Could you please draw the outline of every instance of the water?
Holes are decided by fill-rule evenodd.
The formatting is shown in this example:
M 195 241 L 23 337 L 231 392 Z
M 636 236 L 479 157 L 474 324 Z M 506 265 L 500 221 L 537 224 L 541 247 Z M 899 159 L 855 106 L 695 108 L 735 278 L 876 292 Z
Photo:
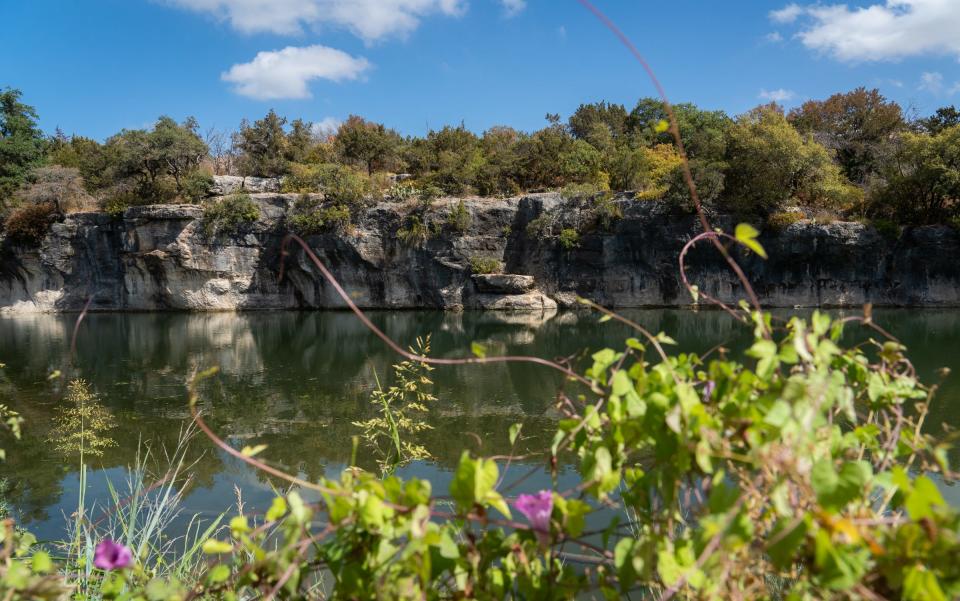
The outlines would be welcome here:
M 48 440 L 57 404 L 63 393 L 63 378 L 48 378 L 55 370 L 88 380 L 120 424 L 110 433 L 118 445 L 92 464 L 90 496 L 107 500 L 106 479 L 119 484 L 141 445 L 173 446 L 188 415 L 186 383 L 191 375 L 216 364 L 220 375 L 203 385 L 201 405 L 209 423 L 235 446 L 267 444 L 263 457 L 279 467 L 313 478 L 336 474 L 349 462 L 356 428 L 350 422 L 373 415 L 369 400 L 375 374 L 388 380 L 396 357 L 348 312 L 277 312 L 242 314 L 95 314 L 87 316 L 78 333 L 75 366 L 66 361 L 76 316 L 19 316 L 0 319 L 0 362 L 6 365 L 0 378 L 0 400 L 19 410 L 28 422 L 22 442 L 0 437 L 0 447 L 8 450 L 8 461 L 0 465 L 0 477 L 8 480 L 7 500 L 22 511 L 20 517 L 42 540 L 62 537 L 65 514 L 75 508 L 78 483 L 76 460 L 59 457 Z M 556 415 L 551 405 L 562 378 L 542 367 L 519 364 L 442 367 L 433 372 L 437 398 L 428 420 L 433 427 L 420 438 L 436 459 L 406 467 L 402 475 L 431 478 L 435 491 L 446 491 L 451 471 L 464 447 L 486 455 L 504 453 L 509 447 L 507 432 L 511 424 L 523 421 L 525 439 L 519 451 L 548 447 Z M 565 312 L 548 320 L 486 313 L 375 312 L 370 317 L 391 337 L 408 346 L 420 335 L 432 334 L 434 357 L 468 356 L 471 341 L 484 343 L 492 354 L 525 354 L 553 358 L 620 344 L 632 332 L 616 322 L 599 324 L 594 314 Z M 929 416 L 930 431 L 940 431 L 941 425 L 960 426 L 960 310 L 876 310 L 875 319 L 908 345 L 920 375 L 928 382 L 939 381 L 938 368 L 951 367 L 954 374 L 945 379 Z M 272 496 L 272 482 L 198 438 L 191 447 L 192 481 L 185 503 L 186 514 L 215 515 L 232 505 L 236 486 L 249 506 L 264 506 Z M 749 343 L 749 331 L 717 311 L 647 310 L 627 312 L 628 316 L 654 331 L 666 331 L 678 341 L 680 350 L 703 352 L 720 343 L 735 350 Z M 523 482 L 523 489 L 535 489 L 546 482 L 543 476 Z M 562 470 L 563 480 L 570 483 L 575 476 L 569 465 Z M 361 452 L 359 463 L 373 470 L 373 460 Z M 953 503 L 960 505 L 960 490 L 946 490 Z M 510 474 L 520 476 L 527 466 L 514 466 Z

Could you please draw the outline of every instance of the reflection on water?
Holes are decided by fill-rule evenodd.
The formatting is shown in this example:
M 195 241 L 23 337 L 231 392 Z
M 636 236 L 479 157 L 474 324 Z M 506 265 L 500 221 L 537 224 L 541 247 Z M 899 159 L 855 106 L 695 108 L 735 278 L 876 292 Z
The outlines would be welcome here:
M 91 477 L 94 496 L 104 493 L 104 477 L 119 479 L 142 441 L 173 446 L 187 413 L 185 382 L 193 373 L 217 364 L 221 373 L 203 385 L 201 405 L 209 422 L 235 445 L 267 443 L 266 459 L 312 478 L 337 473 L 350 458 L 355 429 L 350 423 L 370 415 L 369 396 L 376 375 L 388 378 L 395 357 L 350 314 L 337 312 L 281 312 L 238 314 L 90 314 L 81 326 L 73 367 L 66 360 L 76 316 L 20 316 L 0 319 L 0 363 L 7 365 L 0 380 L 0 399 L 25 415 L 27 426 L 23 442 L 0 441 L 0 448 L 8 448 L 8 461 L 0 466 L 0 477 L 8 479 L 7 498 L 24 511 L 22 516 L 40 536 L 58 536 L 64 512 L 70 512 L 76 497 L 76 465 L 54 454 L 47 442 L 52 415 L 63 392 L 63 380 L 47 378 L 55 369 L 88 380 L 121 424 L 112 434 L 119 445 L 94 464 L 101 470 Z M 504 452 L 509 425 L 523 420 L 526 448 L 543 448 L 549 444 L 553 418 L 552 402 L 563 379 L 542 367 L 520 364 L 444 367 L 433 372 L 437 398 L 429 420 L 434 427 L 421 438 L 437 461 L 408 467 L 405 474 L 429 477 L 444 491 L 449 471 L 465 446 L 483 453 Z M 621 343 L 631 332 L 615 322 L 599 324 L 594 314 L 564 312 L 548 320 L 485 313 L 379 312 L 370 316 L 389 336 L 408 346 L 419 335 L 432 334 L 434 356 L 467 356 L 471 341 L 483 342 L 492 354 L 523 354 L 551 357 L 585 356 L 591 350 Z M 945 379 L 928 422 L 938 431 L 941 424 L 960 424 L 960 310 L 888 310 L 875 312 L 876 320 L 907 344 L 921 376 L 928 382 L 936 381 L 939 367 L 953 367 L 954 375 Z M 255 505 L 270 498 L 270 488 L 260 475 L 212 450 L 204 439 L 194 443 L 193 491 L 187 498 L 187 512 L 221 512 L 231 501 L 235 484 L 243 491 L 245 501 Z M 629 316 L 654 331 L 666 331 L 678 341 L 680 350 L 703 352 L 720 343 L 735 350 L 747 344 L 750 333 L 727 316 L 717 311 L 648 310 L 628 312 Z M 372 468 L 370 458 L 360 456 L 359 463 Z

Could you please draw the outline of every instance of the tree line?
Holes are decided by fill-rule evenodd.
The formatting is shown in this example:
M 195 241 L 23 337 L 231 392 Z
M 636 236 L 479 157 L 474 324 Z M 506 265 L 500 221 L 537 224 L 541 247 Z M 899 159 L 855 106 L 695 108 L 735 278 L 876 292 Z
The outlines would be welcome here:
M 210 189 L 213 174 L 284 178 L 285 191 L 322 192 L 340 207 L 355 207 L 370 199 L 472 195 L 505 196 L 540 190 L 563 190 L 585 196 L 630 190 L 638 201 L 668 202 L 682 209 L 692 208 L 679 154 L 662 101 L 643 98 L 631 109 L 604 101 L 581 105 L 565 122 L 558 114 L 546 114 L 547 126 L 531 133 L 497 125 L 478 135 L 461 124 L 430 131 L 426 136 L 404 136 L 382 124 L 352 115 L 334 131 L 321 131 L 302 119 L 289 120 L 271 110 L 260 120 L 242 122 L 236 131 L 201 130 L 196 120 L 160 117 L 151 129 L 123 130 L 101 142 L 80 135 L 44 134 L 37 125 L 37 114 L 17 90 L 0 91 L 0 205 L 8 232 L 17 233 L 70 211 L 100 209 L 117 214 L 130 205 L 179 201 L 200 202 Z M 924 118 L 908 118 L 901 107 L 875 90 L 860 88 L 821 100 L 811 100 L 788 112 L 776 104 L 762 105 L 735 117 L 686 103 L 674 106 L 682 141 L 701 200 L 710 209 L 782 224 L 807 216 L 911 224 L 951 223 L 960 221 L 960 110 L 950 105 Z M 409 177 L 399 186 L 395 173 Z

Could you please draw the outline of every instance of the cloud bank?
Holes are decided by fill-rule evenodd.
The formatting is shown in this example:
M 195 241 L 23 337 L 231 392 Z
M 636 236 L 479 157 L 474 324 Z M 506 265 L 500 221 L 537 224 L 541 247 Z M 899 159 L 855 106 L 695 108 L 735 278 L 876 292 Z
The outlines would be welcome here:
M 234 91 L 241 95 L 260 100 L 281 99 L 299 99 L 312 97 L 307 83 L 318 78 L 336 82 L 357 79 L 372 66 L 365 58 L 352 56 L 342 51 L 320 45 L 304 47 L 287 47 L 281 50 L 259 52 L 252 61 L 234 65 L 221 75 L 221 79 L 234 85 Z
M 777 23 L 801 23 L 797 36 L 807 48 L 829 55 L 840 61 L 853 62 L 894 60 L 925 55 L 954 55 L 960 58 L 960 0 L 888 0 L 863 7 L 851 7 L 846 4 L 814 4 L 803 6 L 791 4 L 770 13 L 771 20 Z
M 212 15 L 244 33 L 265 32 L 286 35 L 301 33 L 304 29 L 328 26 L 346 29 L 369 43 L 389 37 L 406 35 L 418 27 L 422 18 L 436 14 L 451 16 L 458 16 L 466 10 L 466 0 L 164 0 L 167 4 L 193 11 Z M 523 0 L 501 0 L 506 7 L 515 6 L 523 7 Z

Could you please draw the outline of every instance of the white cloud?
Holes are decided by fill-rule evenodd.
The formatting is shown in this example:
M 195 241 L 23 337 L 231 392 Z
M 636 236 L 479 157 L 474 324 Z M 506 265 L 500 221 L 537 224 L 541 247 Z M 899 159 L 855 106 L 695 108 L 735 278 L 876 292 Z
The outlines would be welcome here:
M 516 16 L 526 8 L 526 0 L 499 0 L 504 9 L 507 16 L 510 17 Z
M 921 76 L 921 82 L 918 89 L 928 91 L 938 96 L 944 89 L 944 82 L 943 75 L 938 72 L 924 72 Z
M 952 96 L 960 92 L 960 81 L 956 81 L 951 85 L 947 85 L 943 75 L 938 72 L 925 72 L 921 74 L 920 83 L 918 87 L 919 90 L 926 91 L 935 96 Z
M 335 135 L 342 123 L 342 121 L 334 117 L 327 117 L 311 124 L 311 133 L 316 137 L 322 139 L 327 139 Z
M 343 51 L 319 45 L 304 47 L 288 47 L 281 50 L 259 52 L 251 62 L 237 64 L 221 75 L 221 79 L 234 84 L 234 89 L 238 94 L 261 100 L 309 98 L 311 94 L 307 85 L 313 79 L 326 79 L 337 82 L 356 79 L 372 65 L 365 58 L 351 56 Z
M 759 98 L 773 102 L 782 103 L 790 100 L 795 97 L 795 92 L 781 88 L 774 90 L 770 90 L 762 89 L 759 94 Z
M 778 31 L 774 31 L 769 33 L 764 36 L 764 40 L 769 43 L 778 43 L 783 41 L 783 37 Z
M 769 13 L 770 19 L 778 23 L 792 23 L 804 12 L 803 8 L 797 4 L 789 4 L 783 8 Z
M 792 22 L 804 15 L 808 20 L 798 35 L 804 45 L 811 49 L 829 54 L 839 60 L 848 62 L 890 60 L 923 55 L 960 55 L 960 3 L 956 0 L 888 0 L 863 7 L 851 7 L 845 4 L 815 4 L 803 7 L 791 5 L 770 15 L 776 22 Z
M 402 36 L 416 29 L 423 17 L 435 14 L 454 16 L 460 15 L 466 8 L 466 0 L 159 0 L 169 4 L 197 12 L 210 14 L 229 23 L 234 28 L 245 33 L 266 32 L 289 35 L 302 32 L 304 27 L 332 26 L 347 29 L 368 43 L 390 36 Z M 519 0 L 502 0 L 505 4 L 517 4 Z

